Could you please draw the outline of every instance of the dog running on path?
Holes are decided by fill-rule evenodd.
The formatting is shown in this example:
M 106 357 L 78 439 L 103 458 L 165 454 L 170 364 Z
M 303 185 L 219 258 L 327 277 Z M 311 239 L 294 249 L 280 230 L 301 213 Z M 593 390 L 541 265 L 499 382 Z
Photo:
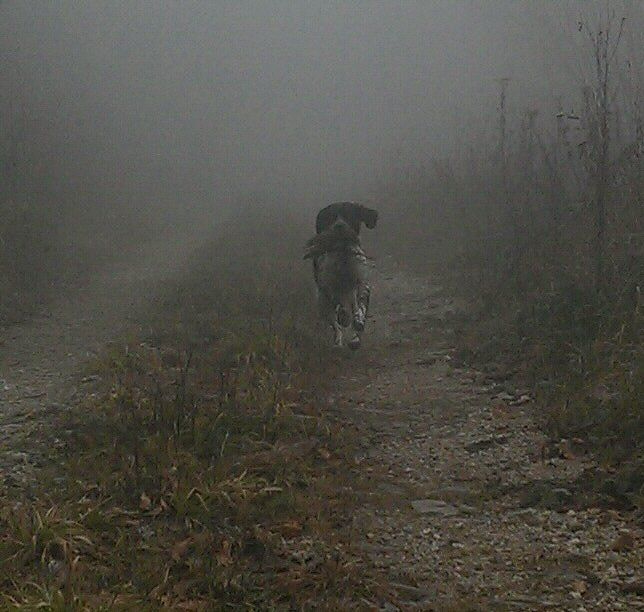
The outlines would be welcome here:
M 307 243 L 305 259 L 312 258 L 314 275 L 317 288 L 319 313 L 323 321 L 327 322 L 333 329 L 335 346 L 342 347 L 344 338 L 344 329 L 351 328 L 351 337 L 347 345 L 354 350 L 360 347 L 360 334 L 364 331 L 370 298 L 370 287 L 366 278 L 366 256 L 361 246 L 359 235 L 362 223 L 369 229 L 376 227 L 378 216 L 377 211 L 353 202 L 341 202 L 329 205 L 319 212 L 316 219 L 316 236 Z

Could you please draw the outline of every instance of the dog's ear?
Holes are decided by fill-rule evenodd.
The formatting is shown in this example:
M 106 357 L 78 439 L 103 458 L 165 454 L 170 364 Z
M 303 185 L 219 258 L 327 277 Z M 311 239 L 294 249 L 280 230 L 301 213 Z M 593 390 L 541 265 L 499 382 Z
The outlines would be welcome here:
M 378 218 L 378 212 L 374 209 L 362 206 L 361 209 L 361 219 L 364 223 L 367 228 L 372 229 L 376 226 Z

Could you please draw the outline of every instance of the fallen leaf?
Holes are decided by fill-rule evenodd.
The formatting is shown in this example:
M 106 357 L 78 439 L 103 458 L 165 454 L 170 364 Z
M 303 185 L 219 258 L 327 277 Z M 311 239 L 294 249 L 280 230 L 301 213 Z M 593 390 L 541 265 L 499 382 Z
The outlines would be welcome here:
M 172 559 L 177 562 L 181 561 L 184 558 L 188 551 L 190 546 L 193 542 L 193 538 L 191 537 L 186 538 L 186 539 L 176 543 L 172 548 L 171 555 Z
M 164 509 L 162 505 L 160 505 L 156 507 L 150 512 L 151 516 L 156 517 L 160 515 L 164 510 Z
M 147 496 L 145 492 L 142 492 L 140 498 L 139 508 L 143 511 L 148 511 L 151 506 L 151 499 Z
M 318 453 L 322 459 L 327 460 L 331 459 L 331 454 L 328 449 L 324 447 L 320 447 L 319 449 L 318 447 Z
M 630 532 L 623 530 L 614 542 L 611 548 L 612 550 L 617 552 L 621 552 L 633 549 L 635 544 L 635 540 L 633 536 Z
M 222 548 L 220 552 L 216 556 L 218 563 L 223 566 L 228 566 L 232 564 L 233 560 L 231 553 L 231 545 L 230 540 L 224 539 L 222 543 Z
M 287 538 L 291 538 L 296 537 L 302 533 L 302 525 L 298 522 L 294 520 L 285 522 L 281 526 L 281 534 Z
M 575 459 L 575 455 L 572 450 L 569 441 L 563 438 L 559 443 L 558 447 L 559 453 L 561 458 L 569 460 Z

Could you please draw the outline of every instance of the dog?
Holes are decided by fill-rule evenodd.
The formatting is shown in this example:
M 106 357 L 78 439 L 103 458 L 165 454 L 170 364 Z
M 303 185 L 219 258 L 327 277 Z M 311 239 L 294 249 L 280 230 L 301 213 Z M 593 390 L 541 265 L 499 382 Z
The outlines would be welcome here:
M 344 338 L 343 329 L 352 327 L 352 336 L 348 343 L 349 347 L 354 350 L 360 347 L 361 342 L 360 335 L 365 327 L 371 292 L 366 277 L 367 258 L 360 244 L 359 234 L 362 222 L 371 230 L 376 226 L 378 217 L 377 211 L 352 202 L 339 202 L 326 207 L 319 212 L 316 219 L 316 236 L 307 243 L 305 259 L 312 258 L 314 277 L 317 288 L 319 313 L 322 320 L 333 328 L 335 346 L 342 347 Z

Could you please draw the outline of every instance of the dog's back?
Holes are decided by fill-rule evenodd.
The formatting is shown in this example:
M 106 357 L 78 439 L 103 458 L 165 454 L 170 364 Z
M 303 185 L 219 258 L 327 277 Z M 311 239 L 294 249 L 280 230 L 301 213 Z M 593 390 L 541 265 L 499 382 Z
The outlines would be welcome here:
M 343 341 L 342 328 L 353 327 L 353 336 L 349 342 L 349 346 L 354 349 L 360 346 L 360 334 L 364 328 L 369 302 L 370 289 L 366 279 L 366 257 L 360 243 L 359 234 L 360 224 L 364 222 L 370 228 L 375 226 L 377 219 L 377 211 L 352 203 L 337 203 L 320 211 L 316 223 L 316 235 L 307 243 L 305 258 L 313 258 L 314 276 L 318 292 L 318 303 L 321 317 L 331 325 L 334 331 L 336 346 L 341 346 Z
M 343 249 L 327 252 L 318 257 L 316 263 L 317 270 L 316 281 L 319 289 L 325 293 L 334 303 L 344 303 L 362 280 L 363 274 L 362 268 L 366 258 L 361 248 L 355 245 L 349 245 Z

